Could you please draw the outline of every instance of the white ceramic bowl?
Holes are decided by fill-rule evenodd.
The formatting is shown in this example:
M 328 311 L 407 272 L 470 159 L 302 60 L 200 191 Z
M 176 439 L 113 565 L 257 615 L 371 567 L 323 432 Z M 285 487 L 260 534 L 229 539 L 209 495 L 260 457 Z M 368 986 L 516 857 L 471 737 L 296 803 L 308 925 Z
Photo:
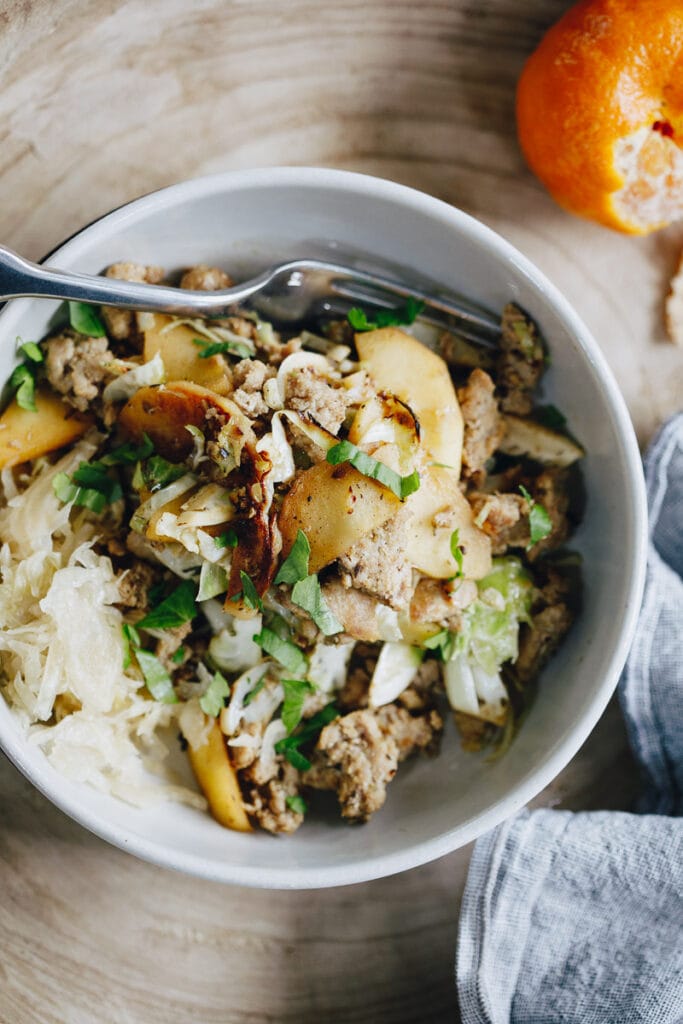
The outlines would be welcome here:
M 567 302 L 533 265 L 499 236 L 465 214 L 433 198 L 390 182 L 345 172 L 317 169 L 284 168 L 222 174 L 184 183 L 134 201 L 77 233 L 50 257 L 50 265 L 97 274 L 112 261 L 129 259 L 174 268 L 207 261 L 228 267 L 310 252 L 309 242 L 334 243 L 408 266 L 497 310 L 513 299 L 535 316 L 549 342 L 553 361 L 544 387 L 547 400 L 560 406 L 589 453 L 584 463 L 588 502 L 585 520 L 573 542 L 584 554 L 585 608 L 565 645 L 544 673 L 537 698 L 514 744 L 504 757 L 491 765 L 462 752 L 452 731 L 445 736 L 440 756 L 405 764 L 390 788 L 386 806 L 368 825 L 353 828 L 336 820 L 308 821 L 293 837 L 274 839 L 265 834 L 244 835 L 223 830 L 207 815 L 172 803 L 141 811 L 59 776 L 36 749 L 26 743 L 4 703 L 0 701 L 0 743 L 13 762 L 54 804 L 99 836 L 151 862 L 226 882 L 270 888 L 313 888 L 357 882 L 411 868 L 468 843 L 528 802 L 567 764 L 595 725 L 615 686 L 627 652 L 641 598 L 645 559 L 645 502 L 639 453 L 627 411 L 599 348 Z M 56 305 L 45 301 L 21 300 L 10 303 L 0 315 L 1 380 L 10 373 L 15 337 L 40 338 Z

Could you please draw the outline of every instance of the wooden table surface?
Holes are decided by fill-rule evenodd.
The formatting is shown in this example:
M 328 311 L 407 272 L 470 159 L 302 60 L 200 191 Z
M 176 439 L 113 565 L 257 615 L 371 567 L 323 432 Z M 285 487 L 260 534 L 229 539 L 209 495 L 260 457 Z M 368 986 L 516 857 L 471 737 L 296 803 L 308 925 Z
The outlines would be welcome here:
M 527 52 L 568 5 L 564 0 L 326 0 L 0 0 L 0 239 L 30 257 L 38 257 L 86 222 L 138 194 L 189 177 L 222 169 L 277 164 L 331 165 L 378 174 L 423 189 L 466 209 L 497 229 L 544 269 L 590 325 L 618 377 L 643 443 L 683 399 L 683 353 L 664 341 L 661 304 L 683 240 L 679 227 L 646 239 L 628 239 L 571 218 L 556 207 L 525 169 L 515 139 L 512 107 L 515 81 Z M 400 876 L 343 889 L 301 893 L 270 893 L 224 887 L 159 870 L 105 845 L 55 810 L 5 761 L 0 759 L 0 1023 L 5 1024 L 206 1024 L 442 1022 L 458 1020 L 452 975 L 458 908 L 470 855 L 468 848 Z M 566 808 L 628 807 L 636 782 L 617 706 L 612 704 L 583 750 L 537 802 Z

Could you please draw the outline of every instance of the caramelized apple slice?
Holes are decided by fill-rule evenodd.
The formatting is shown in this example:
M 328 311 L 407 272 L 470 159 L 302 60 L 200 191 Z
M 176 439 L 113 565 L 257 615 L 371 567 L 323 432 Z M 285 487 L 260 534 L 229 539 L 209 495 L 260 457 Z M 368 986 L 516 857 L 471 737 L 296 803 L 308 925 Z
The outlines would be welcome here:
M 187 380 L 201 385 L 221 394 L 228 394 L 230 390 L 230 379 L 225 361 L 220 354 L 201 359 L 200 348 L 194 343 L 197 338 L 197 332 L 184 323 L 175 323 L 172 317 L 156 314 L 145 314 L 143 322 L 146 326 L 143 331 L 144 339 L 143 357 L 145 362 L 150 361 L 157 353 L 161 354 L 167 378 L 171 380 Z
M 196 749 L 188 745 L 188 756 L 199 785 L 208 802 L 213 817 L 223 826 L 233 830 L 245 832 L 253 831 L 244 807 L 236 772 L 230 760 L 224 737 L 216 720 L 213 720 L 206 744 Z
M 72 443 L 84 434 L 94 424 L 91 417 L 77 413 L 52 392 L 39 388 L 35 394 L 36 412 L 21 408 L 14 398 L 0 416 L 0 468 L 16 465 L 43 455 Z
M 423 447 L 433 460 L 453 468 L 459 475 L 463 437 L 463 421 L 454 386 L 447 365 L 443 359 L 409 334 L 397 328 L 390 327 L 355 335 L 355 342 L 363 367 L 368 370 L 378 388 L 392 393 L 408 405 L 418 419 Z

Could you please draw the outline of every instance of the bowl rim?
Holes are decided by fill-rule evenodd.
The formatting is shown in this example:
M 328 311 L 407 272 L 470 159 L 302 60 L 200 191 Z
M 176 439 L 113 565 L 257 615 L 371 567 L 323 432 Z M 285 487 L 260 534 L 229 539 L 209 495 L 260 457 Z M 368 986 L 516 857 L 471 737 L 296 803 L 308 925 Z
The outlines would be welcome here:
M 596 686 L 592 698 L 572 726 L 529 770 L 514 789 L 480 812 L 437 835 L 389 853 L 371 855 L 361 862 L 312 868 L 263 868 L 249 864 L 208 862 L 202 855 L 171 851 L 164 843 L 151 841 L 114 824 L 58 790 L 48 773 L 34 767 L 24 755 L 25 740 L 16 732 L 5 735 L 0 721 L 0 745 L 13 765 L 52 803 L 86 829 L 115 846 L 153 864 L 177 870 L 209 880 L 265 889 L 315 889 L 363 882 L 411 869 L 436 859 L 472 841 L 521 809 L 559 774 L 578 751 L 598 721 L 616 686 L 634 634 L 643 594 L 647 556 L 647 503 L 641 458 L 630 415 L 609 365 L 593 336 L 560 290 L 526 257 L 496 231 L 460 209 L 416 189 L 374 176 L 351 171 L 311 167 L 267 167 L 251 170 L 226 171 L 194 178 L 153 191 L 98 217 L 54 248 L 42 261 L 57 267 L 76 259 L 103 225 L 124 230 L 127 221 L 149 210 L 159 211 L 178 203 L 225 192 L 262 187 L 313 187 L 388 199 L 446 223 L 451 228 L 487 249 L 495 258 L 512 263 L 553 308 L 579 346 L 603 394 L 620 443 L 632 513 L 633 536 L 622 624 L 604 677 Z M 37 299 L 15 299 L 0 310 L 0 328 L 13 319 L 18 319 Z

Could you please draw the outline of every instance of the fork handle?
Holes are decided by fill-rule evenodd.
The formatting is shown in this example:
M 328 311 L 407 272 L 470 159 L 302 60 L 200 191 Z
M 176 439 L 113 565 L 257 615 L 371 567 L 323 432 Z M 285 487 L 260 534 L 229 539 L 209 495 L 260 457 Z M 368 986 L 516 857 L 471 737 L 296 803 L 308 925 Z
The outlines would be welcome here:
M 77 301 L 92 304 L 112 306 L 125 309 L 163 312 L 188 315 L 216 314 L 243 300 L 259 286 L 251 282 L 248 287 L 239 286 L 221 291 L 219 300 L 216 293 L 178 289 L 171 287 L 127 282 L 116 279 L 64 271 L 36 264 L 22 257 L 5 247 L 0 246 L 0 301 L 20 297 L 38 297 Z

